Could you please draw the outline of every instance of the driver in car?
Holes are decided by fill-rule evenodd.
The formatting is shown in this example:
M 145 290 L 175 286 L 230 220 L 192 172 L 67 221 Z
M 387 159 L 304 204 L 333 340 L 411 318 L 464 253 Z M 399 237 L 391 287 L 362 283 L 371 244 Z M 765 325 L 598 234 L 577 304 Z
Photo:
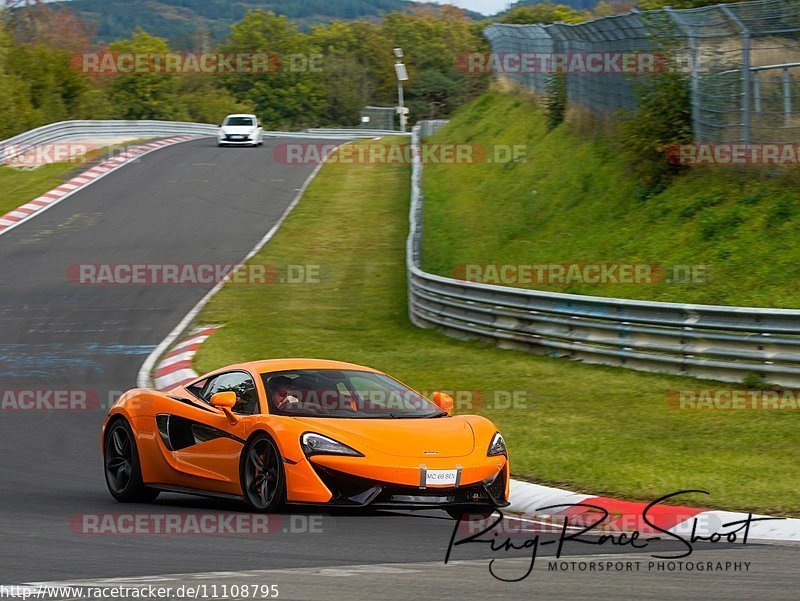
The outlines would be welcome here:
M 279 410 L 287 410 L 298 409 L 300 405 L 300 401 L 298 397 L 289 393 L 289 388 L 292 384 L 292 380 L 285 376 L 277 376 L 269 380 L 269 384 L 270 394 L 274 404 Z

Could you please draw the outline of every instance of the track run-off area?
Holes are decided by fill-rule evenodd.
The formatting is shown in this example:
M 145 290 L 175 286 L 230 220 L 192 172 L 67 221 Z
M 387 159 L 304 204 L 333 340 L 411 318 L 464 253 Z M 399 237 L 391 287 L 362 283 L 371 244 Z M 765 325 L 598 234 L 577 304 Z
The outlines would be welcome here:
M 277 585 L 280 598 L 408 599 L 521 598 L 539 595 L 545 598 L 736 598 L 795 599 L 800 547 L 792 544 L 695 545 L 695 553 L 661 569 L 651 555 L 678 556 L 686 547 L 675 539 L 653 543 L 643 552 L 628 545 L 573 544 L 562 561 L 640 562 L 638 570 L 547 569 L 557 544 L 537 548 L 539 557 L 531 574 L 518 582 L 503 582 L 523 576 L 531 564 L 533 539 L 557 539 L 559 534 L 512 518 L 503 533 L 520 548 L 497 551 L 487 544 L 450 545 L 467 537 L 444 512 L 328 512 L 298 508 L 260 522 L 237 503 L 165 494 L 152 505 L 119 505 L 107 492 L 102 470 L 100 427 L 110 400 L 135 384 L 141 365 L 214 285 L 81 285 L 68 276 L 77 265 L 114 264 L 230 265 L 239 263 L 280 219 L 317 166 L 276 162 L 273 149 L 282 141 L 265 140 L 263 148 L 218 148 L 211 138 L 202 138 L 163 148 L 126 165 L 0 236 L 0 382 L 6 391 L 82 391 L 97 401 L 84 410 L 3 410 L 0 414 L 0 544 L 6 551 L 0 567 L 0 584 L 55 583 L 80 586 L 118 586 Z M 86 529 L 109 514 L 143 516 L 152 523 L 186 522 L 188 516 L 222 523 L 232 515 L 249 528 L 203 532 L 133 534 Z M 718 570 L 717 565 L 736 564 L 740 569 Z M 443 563 L 450 547 L 450 563 Z

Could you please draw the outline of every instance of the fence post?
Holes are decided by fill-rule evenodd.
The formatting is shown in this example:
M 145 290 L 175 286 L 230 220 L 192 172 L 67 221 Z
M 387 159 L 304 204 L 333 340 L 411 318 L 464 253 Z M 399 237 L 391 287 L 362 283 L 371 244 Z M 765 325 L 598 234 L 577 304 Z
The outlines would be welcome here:
M 742 84 L 743 88 L 743 101 L 742 106 L 743 118 L 742 131 L 743 141 L 745 145 L 749 145 L 751 141 L 751 116 L 750 112 L 751 98 L 751 85 L 750 80 L 751 76 L 750 35 L 749 31 L 745 30 L 742 36 L 742 49 L 743 54 L 742 73 L 743 80 Z
M 693 35 L 693 31 L 679 18 L 674 9 L 670 7 L 665 7 L 665 11 L 670 18 L 684 33 L 688 40 L 690 55 L 690 85 L 691 95 L 690 99 L 693 127 L 693 137 L 696 142 L 703 142 L 703 137 L 701 131 L 701 107 L 702 97 L 700 91 L 699 68 L 698 62 L 699 56 L 696 37 Z
M 720 5 L 720 9 L 729 19 L 735 23 L 742 33 L 742 115 L 742 140 L 746 146 L 751 140 L 751 117 L 750 113 L 751 99 L 751 38 L 749 29 L 743 23 L 727 5 Z
M 791 103 L 791 81 L 788 68 L 784 68 L 782 74 L 784 109 L 785 124 L 787 127 L 791 125 L 792 101 Z
M 761 87 L 760 72 L 756 71 L 752 74 L 754 110 L 757 116 L 761 114 Z

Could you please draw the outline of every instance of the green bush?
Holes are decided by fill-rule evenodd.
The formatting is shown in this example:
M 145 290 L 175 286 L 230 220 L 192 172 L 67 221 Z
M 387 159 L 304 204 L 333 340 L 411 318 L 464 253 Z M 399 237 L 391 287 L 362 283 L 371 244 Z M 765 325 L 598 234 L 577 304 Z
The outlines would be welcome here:
M 564 74 L 557 73 L 550 76 L 548 83 L 548 94 L 545 100 L 546 113 L 548 118 L 547 126 L 549 131 L 553 130 L 564 121 L 567 109 L 568 98 L 567 95 L 567 80 Z
M 638 106 L 634 111 L 624 116 L 619 139 L 624 154 L 628 159 L 639 189 L 640 197 L 647 198 L 664 190 L 672 177 L 680 171 L 682 167 L 669 162 L 667 152 L 671 146 L 689 143 L 692 139 L 691 107 L 688 83 L 685 74 L 675 71 L 666 71 L 648 76 L 636 84 Z

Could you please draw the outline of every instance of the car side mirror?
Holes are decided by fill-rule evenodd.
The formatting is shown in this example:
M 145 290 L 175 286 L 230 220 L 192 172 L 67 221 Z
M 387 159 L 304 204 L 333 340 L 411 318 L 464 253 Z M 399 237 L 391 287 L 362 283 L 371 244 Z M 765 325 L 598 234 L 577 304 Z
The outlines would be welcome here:
M 238 424 L 239 418 L 231 411 L 237 401 L 236 393 L 231 391 L 214 393 L 211 398 L 209 403 L 216 408 L 221 409 L 231 424 Z
M 442 410 L 446 412 L 447 414 L 451 414 L 454 407 L 454 402 L 453 398 L 449 395 L 442 392 L 434 392 L 432 396 L 433 403 Z
M 237 401 L 236 393 L 230 391 L 220 392 L 213 395 L 210 400 L 211 405 L 220 409 L 232 409 L 235 405 Z

